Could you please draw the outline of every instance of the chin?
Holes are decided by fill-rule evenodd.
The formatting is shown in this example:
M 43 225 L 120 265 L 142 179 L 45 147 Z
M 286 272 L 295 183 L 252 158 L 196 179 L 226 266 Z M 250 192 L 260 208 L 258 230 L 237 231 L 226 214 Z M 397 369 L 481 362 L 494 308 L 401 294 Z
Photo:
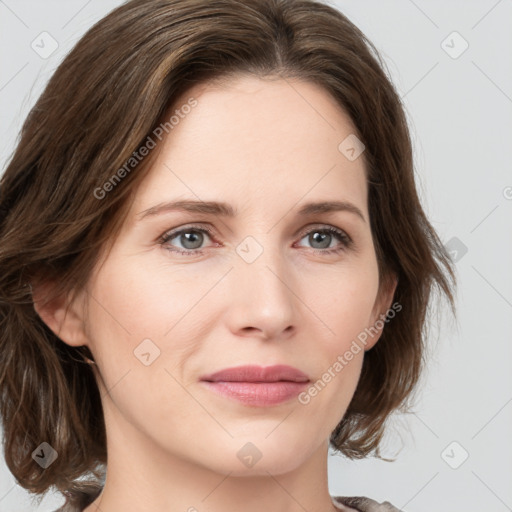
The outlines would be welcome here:
M 229 446 L 225 446 L 225 450 L 219 450 L 214 454 L 214 460 L 210 460 L 209 469 L 224 474 L 241 477 L 256 476 L 264 476 L 284 474 L 295 470 L 304 462 L 314 449 L 308 450 L 304 443 L 292 443 L 286 444 L 286 439 L 276 435 L 275 439 L 270 439 L 274 433 L 269 438 L 250 436 L 230 440 Z M 209 458 L 213 457 L 210 452 Z

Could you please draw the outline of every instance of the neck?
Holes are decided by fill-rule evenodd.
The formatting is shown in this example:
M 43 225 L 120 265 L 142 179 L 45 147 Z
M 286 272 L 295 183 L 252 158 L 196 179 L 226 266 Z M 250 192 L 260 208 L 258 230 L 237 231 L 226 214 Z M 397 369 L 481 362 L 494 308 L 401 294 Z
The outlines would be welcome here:
M 195 512 L 262 512 L 331 512 L 338 510 L 333 504 L 328 489 L 327 469 L 328 441 L 323 443 L 299 465 L 287 471 L 282 468 L 257 470 L 257 464 L 243 472 L 238 468 L 222 473 L 175 454 L 166 452 L 134 426 L 115 415 L 106 406 L 104 410 L 107 429 L 108 465 L 104 490 L 93 503 L 86 508 L 84 512 L 139 512 L 143 511 L 162 512 L 172 511 Z M 304 460 L 298 455 L 297 460 Z

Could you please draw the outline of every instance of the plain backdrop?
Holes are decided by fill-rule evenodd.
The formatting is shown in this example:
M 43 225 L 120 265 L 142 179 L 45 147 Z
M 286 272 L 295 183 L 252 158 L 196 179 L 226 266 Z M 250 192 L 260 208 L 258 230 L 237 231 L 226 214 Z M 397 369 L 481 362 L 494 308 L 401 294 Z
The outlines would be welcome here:
M 449 1 L 427 0 L 334 0 L 330 2 L 348 16 L 380 50 L 406 107 L 414 141 L 418 185 L 425 209 L 441 238 L 456 259 L 459 284 L 457 300 L 458 321 L 432 319 L 430 364 L 417 400 L 414 414 L 396 417 L 386 441 L 384 455 L 397 457 L 395 463 L 372 459 L 349 461 L 336 454 L 329 457 L 329 483 L 331 495 L 367 495 L 379 501 L 387 500 L 406 512 L 459 511 L 503 512 L 512 510 L 512 374 L 511 370 L 512 290 L 512 4 L 510 0 Z M 52 72 L 79 38 L 92 24 L 122 2 L 115 0 L 0 0 L 0 170 L 1 174 L 14 148 L 21 124 Z M 0 512 L 53 511 L 64 499 L 49 493 L 38 507 L 16 482 L 0 456 Z M 51 55 L 42 55 L 33 49 L 44 36 L 46 52 L 59 45 Z

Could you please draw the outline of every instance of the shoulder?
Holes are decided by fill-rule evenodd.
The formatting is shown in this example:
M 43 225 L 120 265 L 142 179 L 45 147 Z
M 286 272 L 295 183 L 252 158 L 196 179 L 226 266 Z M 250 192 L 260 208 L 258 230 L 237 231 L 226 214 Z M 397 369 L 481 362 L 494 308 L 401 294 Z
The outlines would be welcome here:
M 401 512 L 400 510 L 387 501 L 380 503 L 372 499 L 365 497 L 354 497 L 332 496 L 335 505 L 340 504 L 350 508 L 347 511 L 352 509 L 359 512 Z M 340 507 L 341 511 L 345 509 Z

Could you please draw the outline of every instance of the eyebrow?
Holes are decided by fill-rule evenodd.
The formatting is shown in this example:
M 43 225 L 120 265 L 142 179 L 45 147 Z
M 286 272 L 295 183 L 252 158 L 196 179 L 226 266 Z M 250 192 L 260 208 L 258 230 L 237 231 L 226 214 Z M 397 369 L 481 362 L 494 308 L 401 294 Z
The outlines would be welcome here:
M 226 217 L 236 217 L 237 211 L 232 206 L 223 202 L 209 201 L 179 200 L 159 204 L 142 211 L 137 216 L 139 221 L 149 217 L 153 217 L 157 215 L 174 211 L 180 211 Z M 345 201 L 323 201 L 321 202 L 312 202 L 304 204 L 297 212 L 299 216 L 310 216 L 316 214 L 327 213 L 339 211 L 346 211 L 354 214 L 358 216 L 366 223 L 366 219 L 360 209 L 352 203 Z

